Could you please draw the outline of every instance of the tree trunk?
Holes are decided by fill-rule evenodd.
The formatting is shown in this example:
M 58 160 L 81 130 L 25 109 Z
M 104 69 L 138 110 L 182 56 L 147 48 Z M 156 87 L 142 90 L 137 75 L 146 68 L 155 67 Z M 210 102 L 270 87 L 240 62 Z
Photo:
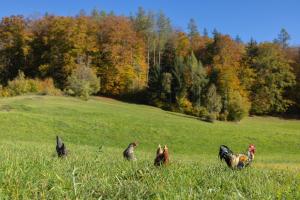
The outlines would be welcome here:
M 153 64 L 155 67 L 156 63 L 156 50 L 155 52 L 156 49 L 155 44 L 154 42 L 154 46 L 153 49 L 154 47 L 153 52 L 153 57 L 154 55 Z
M 159 48 L 158 55 L 158 64 L 160 68 L 160 62 L 161 52 Z
M 149 36 L 147 39 L 147 66 L 146 79 L 146 83 L 148 87 L 149 77 L 150 63 L 150 49 L 149 40 Z

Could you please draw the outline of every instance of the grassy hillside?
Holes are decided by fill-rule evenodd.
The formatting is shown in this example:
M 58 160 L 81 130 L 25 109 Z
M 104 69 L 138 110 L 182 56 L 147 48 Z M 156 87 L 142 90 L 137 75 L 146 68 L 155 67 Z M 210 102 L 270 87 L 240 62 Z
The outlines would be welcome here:
M 274 118 L 250 117 L 238 123 L 224 122 L 206 123 L 189 116 L 163 111 L 153 107 L 124 103 L 104 98 L 95 98 L 86 102 L 78 99 L 65 97 L 25 96 L 4 99 L 0 99 L 0 198 L 45 198 L 88 199 L 92 198 L 117 199 L 131 198 L 170 199 L 204 198 L 208 199 L 239 198 L 254 199 L 279 198 L 293 198 L 300 197 L 300 122 L 295 120 L 285 120 Z M 233 171 L 229 169 L 222 163 L 217 158 L 219 144 L 225 144 L 231 147 L 235 152 L 244 152 L 249 143 L 255 143 L 257 150 L 255 161 L 251 168 L 241 171 Z M 168 168 L 158 169 L 152 166 L 156 148 L 158 143 L 163 144 L 168 144 L 172 163 Z M 122 150 L 132 141 L 138 141 L 139 145 L 136 152 L 139 161 L 131 163 L 122 160 Z M 55 155 L 55 135 L 60 135 L 70 150 L 70 154 L 67 159 L 58 159 Z

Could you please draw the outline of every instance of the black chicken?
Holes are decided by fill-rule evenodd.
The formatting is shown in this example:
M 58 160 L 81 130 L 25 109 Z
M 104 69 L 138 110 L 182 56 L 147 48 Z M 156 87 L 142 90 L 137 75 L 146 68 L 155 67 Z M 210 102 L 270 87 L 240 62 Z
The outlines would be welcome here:
M 63 157 L 67 155 L 67 152 L 65 144 L 61 141 L 63 140 L 58 136 L 56 136 L 56 149 L 58 157 Z

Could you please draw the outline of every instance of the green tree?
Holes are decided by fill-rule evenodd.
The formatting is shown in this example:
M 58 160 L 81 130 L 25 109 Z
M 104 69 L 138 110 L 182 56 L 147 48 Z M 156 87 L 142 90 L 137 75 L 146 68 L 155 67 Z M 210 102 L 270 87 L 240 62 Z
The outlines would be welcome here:
M 246 46 L 246 51 L 242 58 L 239 70 L 238 71 L 238 76 L 240 80 L 242 86 L 249 92 L 251 92 L 252 87 L 256 80 L 257 74 L 256 74 L 254 69 L 251 66 L 257 55 L 258 50 L 258 46 L 256 42 L 252 38 L 249 43 Z
M 203 91 L 208 81 L 205 70 L 204 69 L 201 62 L 197 60 L 194 54 L 193 53 L 187 58 L 187 62 L 186 60 L 187 65 L 190 69 L 191 77 L 191 81 L 190 94 L 193 105 L 198 107 L 201 106 L 202 91 Z
M 159 65 L 154 65 L 156 66 L 151 67 L 149 71 L 149 79 L 147 91 L 148 91 L 150 97 L 149 101 L 152 103 L 160 98 L 162 90 L 161 83 L 162 76 L 161 73 L 160 67 L 157 66 Z
M 196 22 L 193 18 L 191 18 L 188 24 L 188 34 L 190 38 L 194 38 L 192 37 L 196 36 L 200 35 L 198 29 Z
M 163 12 L 159 12 L 157 16 L 156 25 L 157 34 L 158 42 L 157 44 L 158 62 L 159 67 L 161 64 L 161 55 L 165 45 L 169 37 L 171 32 L 172 32 L 172 28 L 170 23 L 170 19 L 168 17 L 167 18 Z M 155 52 L 154 53 L 155 55 Z
M 263 43 L 258 46 L 257 54 L 252 61 L 251 66 L 255 71 L 258 75 L 254 84 L 251 91 L 252 108 L 252 112 L 258 114 L 265 114 L 277 112 L 283 112 L 287 109 L 291 102 L 284 97 L 284 91 L 295 84 L 295 76 L 292 71 L 289 61 L 285 56 L 284 52 L 278 45 L 270 43 Z
M 133 24 L 135 31 L 143 38 L 145 45 L 146 43 L 146 47 L 147 53 L 146 51 L 147 63 L 147 72 L 146 76 L 147 82 L 148 84 L 150 65 L 150 55 L 154 40 L 155 40 L 154 31 L 155 33 L 154 27 L 155 23 L 153 15 L 151 12 L 147 13 L 146 12 L 141 6 L 140 8 L 139 6 L 138 11 L 135 16 L 131 17 L 132 22 L 133 20 Z
M 71 95 L 78 96 L 82 98 L 87 100 L 90 95 L 92 94 L 96 94 L 100 89 L 100 80 L 96 75 L 95 71 L 88 67 L 83 64 L 79 64 L 76 68 L 68 78 L 67 82 L 68 84 L 67 89 L 67 93 Z
M 228 120 L 235 121 L 239 121 L 246 116 L 247 116 L 250 108 L 250 105 L 247 99 L 246 99 L 237 92 L 235 90 L 230 96 L 228 103 Z
M 171 99 L 172 85 L 172 74 L 167 72 L 166 72 L 162 74 L 162 81 L 161 81 L 163 93 L 162 92 L 162 97 L 160 97 L 166 101 L 166 102 L 171 103 Z
M 173 79 L 172 90 L 173 102 L 179 102 L 186 97 L 186 85 L 185 74 L 184 74 L 187 68 L 182 57 L 176 57 L 175 60 L 174 67 L 172 71 Z
M 204 37 L 208 37 L 208 32 L 206 28 L 204 28 L 203 31 L 203 35 Z
M 239 43 L 239 44 L 243 43 L 243 42 L 239 35 L 238 34 L 235 38 L 235 42 Z
M 277 38 L 274 41 L 274 43 L 278 44 L 283 48 L 287 48 L 289 44 L 288 42 L 291 38 L 288 32 L 283 28 L 279 31 L 281 32 L 279 33 Z
M 211 113 L 218 113 L 220 112 L 222 107 L 221 97 L 222 96 L 218 95 L 216 86 L 213 84 L 212 83 L 208 89 L 206 96 L 206 107 L 210 114 Z

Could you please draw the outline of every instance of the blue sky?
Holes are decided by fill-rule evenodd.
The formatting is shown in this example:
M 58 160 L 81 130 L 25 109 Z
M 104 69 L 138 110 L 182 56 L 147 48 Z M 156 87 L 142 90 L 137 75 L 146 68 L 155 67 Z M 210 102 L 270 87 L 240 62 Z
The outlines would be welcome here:
M 300 45 L 300 0 L 172 0 L 81 0 L 0 0 L 0 17 L 19 14 L 27 16 L 32 16 L 45 13 L 46 11 L 53 14 L 62 15 L 76 15 L 83 8 L 87 13 L 94 8 L 107 11 L 114 11 L 114 13 L 128 15 L 136 12 L 138 7 L 141 6 L 147 10 L 158 11 L 162 10 L 171 20 L 174 26 L 185 30 L 188 22 L 190 18 L 194 18 L 200 30 L 207 28 L 210 32 L 215 28 L 220 32 L 229 34 L 233 36 L 239 35 L 244 41 L 248 41 L 252 37 L 259 41 L 271 41 L 276 37 L 281 28 L 285 28 L 290 33 L 292 40 L 289 42 L 293 45 Z

